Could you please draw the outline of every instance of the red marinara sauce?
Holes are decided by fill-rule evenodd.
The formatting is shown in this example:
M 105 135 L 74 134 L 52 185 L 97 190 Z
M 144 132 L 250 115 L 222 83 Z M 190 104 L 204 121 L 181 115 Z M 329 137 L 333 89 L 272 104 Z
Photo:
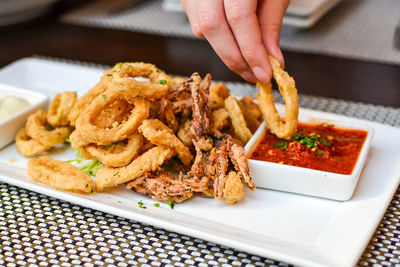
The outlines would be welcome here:
M 272 162 L 289 165 L 342 174 L 351 174 L 353 170 L 367 136 L 367 131 L 362 130 L 338 128 L 325 123 L 321 124 L 315 124 L 299 123 L 296 135 L 289 141 L 283 140 L 278 138 L 273 134 L 267 131 L 249 155 L 250 159 Z

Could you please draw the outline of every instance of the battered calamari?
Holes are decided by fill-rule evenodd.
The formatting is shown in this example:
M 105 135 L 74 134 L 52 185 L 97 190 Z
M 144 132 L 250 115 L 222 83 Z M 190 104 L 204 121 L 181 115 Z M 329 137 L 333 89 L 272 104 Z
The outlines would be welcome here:
M 32 159 L 28 161 L 27 170 L 28 176 L 35 180 L 39 182 L 60 190 L 84 192 L 88 193 L 93 191 L 93 179 L 69 163 L 61 161 L 59 161 L 49 157 L 44 156 L 36 159 Z

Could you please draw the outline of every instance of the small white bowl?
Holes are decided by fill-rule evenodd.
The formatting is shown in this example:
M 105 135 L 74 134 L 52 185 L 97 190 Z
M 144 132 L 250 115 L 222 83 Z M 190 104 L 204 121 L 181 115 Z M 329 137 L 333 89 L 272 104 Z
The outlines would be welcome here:
M 374 131 L 371 127 L 357 125 L 350 123 L 315 118 L 311 118 L 302 122 L 315 124 L 324 123 L 332 124 L 339 128 L 364 130 L 368 133 L 355 166 L 351 174 L 347 175 L 287 165 L 264 161 L 249 159 L 250 170 L 253 180 L 258 188 L 271 189 L 325 198 L 344 201 L 349 200 L 352 196 L 356 186 L 363 167 L 367 157 Z M 245 147 L 246 152 L 248 155 L 259 142 L 266 130 L 265 123 L 262 123 L 258 130 L 254 134 Z
M 30 106 L 17 113 L 5 120 L 0 123 L 0 149 L 14 141 L 16 133 L 19 129 L 24 127 L 28 116 L 34 112 L 40 109 L 46 109 L 48 104 L 48 97 L 44 94 L 15 87 L 6 85 L 0 83 L 0 98 L 7 96 L 13 96 L 20 97 L 25 99 L 29 102 Z

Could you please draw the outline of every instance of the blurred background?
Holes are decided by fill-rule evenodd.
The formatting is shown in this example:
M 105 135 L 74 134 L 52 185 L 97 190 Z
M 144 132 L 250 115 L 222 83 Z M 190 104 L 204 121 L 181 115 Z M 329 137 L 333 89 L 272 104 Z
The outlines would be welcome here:
M 0 0 L 0 66 L 4 66 L 20 58 L 33 56 L 52 57 L 110 65 L 120 61 L 142 61 L 154 63 L 171 74 L 188 75 L 195 71 L 212 73 L 215 79 L 229 81 L 243 81 L 223 64 L 205 40 L 196 39 L 192 34 L 190 26 L 178 0 Z M 391 106 L 400 108 L 400 1 L 394 0 L 292 0 L 284 18 L 280 44 L 285 57 L 287 70 L 294 76 L 301 93 Z

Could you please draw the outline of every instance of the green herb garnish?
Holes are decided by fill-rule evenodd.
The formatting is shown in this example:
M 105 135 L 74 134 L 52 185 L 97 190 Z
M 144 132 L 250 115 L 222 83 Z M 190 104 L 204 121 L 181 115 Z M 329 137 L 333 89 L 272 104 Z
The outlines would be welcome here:
M 159 84 L 163 85 L 167 83 L 167 81 L 163 79 L 163 80 L 158 81 L 158 85 Z
M 144 206 L 143 202 L 140 200 L 138 203 L 139 208 L 146 209 L 146 206 Z
M 324 151 L 320 150 L 317 151 L 318 155 L 320 155 L 324 154 Z
M 106 94 L 102 94 L 101 97 L 104 99 L 106 99 Z
M 65 161 L 71 164 L 79 169 L 89 176 L 90 176 L 94 177 L 97 172 L 99 168 L 103 166 L 103 164 L 99 161 L 91 159 L 86 159 L 81 156 L 80 151 L 78 151 L 77 154 L 76 159 Z
M 280 147 L 280 150 L 283 151 L 287 149 L 288 147 L 288 145 L 287 141 L 281 141 L 273 145 L 276 146 Z
M 174 204 L 173 200 L 172 202 L 170 198 L 168 201 L 169 208 L 170 207 L 172 209 L 173 209 L 175 204 Z
M 125 116 L 125 121 L 128 121 L 129 119 L 128 115 L 126 118 Z
M 153 207 L 160 207 L 160 205 L 161 204 L 157 203 L 152 204 L 155 206 Z

